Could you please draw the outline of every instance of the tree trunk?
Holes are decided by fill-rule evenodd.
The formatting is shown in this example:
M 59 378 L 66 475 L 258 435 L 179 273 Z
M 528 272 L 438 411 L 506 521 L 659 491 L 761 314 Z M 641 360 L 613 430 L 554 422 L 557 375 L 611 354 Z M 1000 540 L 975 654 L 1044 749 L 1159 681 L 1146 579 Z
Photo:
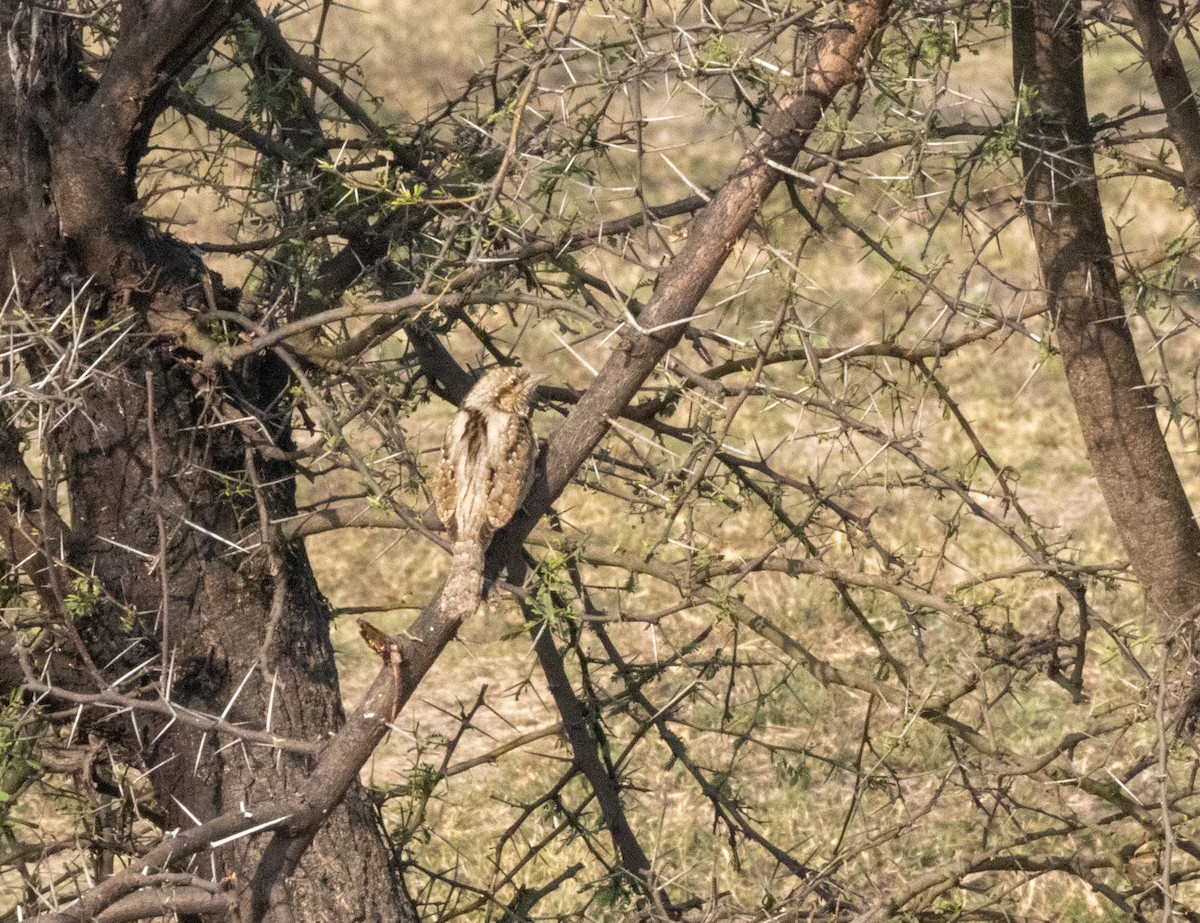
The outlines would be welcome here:
M 1027 90 L 1029 114 L 1022 113 L 1026 209 L 1036 245 L 1046 296 L 1055 321 L 1066 374 L 1089 457 L 1114 523 L 1151 608 L 1170 637 L 1178 636 L 1191 648 L 1191 630 L 1200 607 L 1200 534 L 1156 417 L 1154 392 L 1146 385 L 1123 309 L 1097 186 L 1084 87 L 1079 0 L 1014 0 L 1012 17 L 1014 78 L 1019 96 Z
M 236 310 L 236 299 L 183 245 L 151 234 L 136 208 L 135 168 L 173 66 L 200 51 L 227 23 L 229 4 L 176 4 L 151 16 L 123 12 L 121 40 L 97 84 L 78 71 L 78 19 L 22 13 L 8 1 L 0 6 L 0 27 L 28 57 L 14 56 L 0 84 L 0 259 L 14 270 L 21 307 L 46 332 L 24 356 L 35 377 L 72 349 L 73 324 L 96 341 L 81 348 L 75 368 L 80 371 L 125 332 L 99 372 L 77 378 L 74 389 L 48 405 L 51 457 L 61 459 L 70 502 L 70 530 L 63 547 L 45 549 L 64 566 L 26 573 L 60 595 L 75 574 L 92 575 L 101 593 L 94 608 L 72 619 L 60 610 L 49 620 L 75 625 L 93 663 L 109 683 L 138 664 L 149 664 L 172 701 L 259 726 L 289 738 L 318 742 L 341 724 L 343 715 L 328 628 L 329 609 L 316 584 L 302 543 L 276 544 L 269 523 L 294 512 L 292 470 L 276 459 L 290 446 L 287 409 L 266 412 L 288 383 L 280 369 L 264 359 L 218 377 L 199 369 L 179 339 L 196 313 L 217 306 Z M 131 759 L 156 768 L 151 777 L 159 810 L 169 830 L 295 791 L 309 770 L 308 757 L 242 745 L 174 723 L 150 743 L 161 729 L 111 721 L 95 727 Z M 361 787 L 356 786 L 322 829 L 290 884 L 295 920 L 415 920 L 374 808 Z M 217 876 L 238 872 L 242 886 L 262 843 L 251 835 L 216 851 Z M 81 674 L 78 652 L 65 651 L 72 670 L 54 674 L 77 685 Z
M 1200 113 L 1184 64 L 1158 0 L 1126 0 L 1126 6 L 1143 45 L 1144 54 L 1166 113 L 1168 131 L 1179 155 L 1184 181 L 1184 192 L 1192 209 L 1200 216 Z

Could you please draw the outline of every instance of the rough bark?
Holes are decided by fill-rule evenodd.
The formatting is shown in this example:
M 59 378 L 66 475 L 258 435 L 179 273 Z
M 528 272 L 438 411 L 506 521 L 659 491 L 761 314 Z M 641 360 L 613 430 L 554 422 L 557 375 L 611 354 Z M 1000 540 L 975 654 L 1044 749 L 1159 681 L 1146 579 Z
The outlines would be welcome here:
M 782 175 L 776 164 L 790 165 L 838 91 L 856 78 L 865 53 L 884 28 L 889 0 L 865 0 L 850 5 L 843 21 L 828 30 L 814 48 L 802 78 L 781 99 L 726 184 L 693 222 L 687 245 L 661 276 L 653 301 L 642 314 L 642 331 L 629 332 L 540 459 L 534 489 L 517 518 L 496 536 L 488 549 L 486 570 L 493 575 L 508 567 L 513 574 L 524 574 L 521 543 L 606 432 L 609 420 L 618 417 L 660 360 L 683 333 L 682 321 L 692 314 L 733 247 Z M 395 682 L 389 709 L 401 710 L 467 615 L 437 600 L 428 605 L 403 634 L 390 639 L 396 648 L 394 677 L 382 671 L 365 702 L 387 698 L 389 681 Z M 268 848 L 279 852 L 281 866 L 304 845 L 280 832 Z M 383 736 L 384 725 L 378 721 L 364 730 L 369 746 Z M 591 782 L 605 790 L 613 783 L 598 772 Z
M 259 359 L 221 378 L 199 372 L 173 333 L 213 298 L 225 309 L 236 309 L 236 298 L 185 247 L 151 233 L 137 211 L 136 166 L 172 78 L 226 26 L 234 4 L 127 4 L 122 13 L 121 37 L 98 83 L 78 71 L 77 20 L 0 4 L 0 30 L 15 37 L 21 50 L 0 80 L 0 206 L 8 217 L 0 241 L 0 259 L 14 268 L 21 304 L 44 322 L 64 310 L 87 279 L 88 320 L 129 328 L 124 342 L 105 358 L 105 370 L 79 389 L 79 405 L 54 434 L 51 449 L 64 463 L 72 524 L 61 545 L 41 549 L 81 573 L 94 574 L 106 597 L 78 626 L 93 661 L 103 665 L 120 651 L 103 678 L 113 680 L 135 662 L 171 663 L 173 701 L 221 714 L 236 696 L 227 719 L 263 725 L 272 698 L 272 729 L 284 736 L 317 741 L 341 724 L 343 716 L 328 629 L 328 613 L 301 543 L 234 554 L 257 540 L 260 509 L 253 482 L 279 486 L 258 492 L 268 518 L 292 511 L 291 470 L 258 451 L 289 445 L 286 415 L 265 411 L 287 379 L 276 366 Z M 234 745 L 177 724 L 136 752 L 132 726 L 99 725 L 130 758 L 152 767 L 156 798 L 169 826 L 187 829 L 199 821 L 298 790 L 311 770 L 309 757 Z M 413 917 L 373 807 L 355 783 L 328 819 L 292 881 L 290 903 L 297 920 L 393 920 Z M 262 848 L 261 838 L 246 837 L 218 851 L 218 874 L 237 872 L 243 880 Z M 48 364 L 54 348 L 65 348 L 68 331 L 46 335 L 45 352 L 26 361 Z M 154 555 L 165 549 L 166 599 L 160 572 L 128 548 Z M 223 416 L 258 416 L 260 425 L 211 427 Z M 50 565 L 25 571 L 40 589 L 56 578 Z M 81 683 L 73 663 L 69 682 Z
M 1192 209 L 1200 216 L 1200 113 L 1184 64 L 1158 0 L 1126 0 L 1126 5 L 1142 43 L 1144 54 L 1166 113 L 1168 131 L 1179 155 L 1184 181 L 1184 193 Z
M 236 542 L 256 512 L 224 487 L 247 480 L 244 457 L 253 440 L 236 429 L 211 434 L 201 426 L 220 403 L 200 399 L 206 391 L 242 396 L 241 410 L 263 407 L 274 391 L 249 375 L 235 381 L 201 381 L 167 338 L 184 335 L 191 312 L 203 309 L 204 268 L 168 242 L 149 240 L 140 221 L 97 214 L 95 198 L 129 208 L 133 202 L 127 151 L 145 112 L 129 120 L 129 136 L 106 149 L 124 153 L 99 166 L 72 156 L 86 138 L 77 133 L 60 146 L 47 145 L 46 170 L 52 203 L 62 200 L 72 221 L 49 229 L 50 242 L 63 245 L 73 270 L 94 272 L 111 308 L 134 313 L 142 339 L 126 353 L 126 374 L 96 399 L 105 421 L 99 432 L 71 431 L 71 483 L 80 534 L 111 534 L 134 548 L 155 548 L 157 513 L 177 522 L 182 515 L 203 528 L 173 532 L 167 554 L 174 586 L 168 602 L 182 654 L 184 694 L 221 709 L 251 666 L 265 662 L 287 692 L 274 728 L 295 737 L 340 720 L 320 601 L 300 548 L 281 549 L 274 565 L 269 554 L 235 558 L 214 534 Z M 512 557 L 528 527 L 542 515 L 680 333 L 737 241 L 838 90 L 856 78 L 860 61 L 883 27 L 888 1 L 853 3 L 815 46 L 802 81 L 784 95 L 727 184 L 693 225 L 688 245 L 663 274 L 639 331 L 630 333 L 550 448 L 551 472 L 526 517 L 493 552 L 493 561 Z M 292 903 L 298 918 L 365 919 L 385 916 L 389 870 L 364 884 L 361 874 L 379 840 L 373 829 L 353 843 L 339 831 L 354 828 L 360 815 L 327 822 L 309 852 L 307 838 L 324 817 L 324 806 L 273 834 L 243 906 L 253 918 L 280 905 L 279 887 L 299 861 Z M 355 753 L 377 742 L 384 731 L 379 702 L 387 700 L 389 713 L 406 701 L 458 626 L 461 616 L 433 604 L 395 644 L 401 652 L 368 693 L 363 719 L 350 722 Z M 201 762 L 209 783 L 181 792 L 192 810 L 207 816 L 242 799 L 261 803 L 307 771 L 299 757 L 283 759 L 279 770 L 251 754 L 242 765 L 212 766 L 211 747 Z M 139 558 L 88 541 L 80 552 L 90 567 L 93 560 L 130 607 L 151 619 L 162 596 Z M 229 716 L 261 718 L 269 685 L 254 671 Z M 314 795 L 350 789 L 349 803 L 360 804 L 351 770 L 340 764 L 337 779 L 310 774 L 303 787 Z M 194 764 L 195 736 L 180 730 L 164 737 L 182 768 Z M 268 496 L 272 517 L 289 509 L 286 490 Z M 256 411 L 284 445 L 287 434 L 280 421 Z M 157 452 L 145 428 L 148 400 L 153 402 Z M 153 501 L 145 497 L 157 463 L 162 482 Z M 174 769 L 170 784 L 185 787 L 197 777 Z M 100 482 L 116 503 L 105 503 L 87 488 Z M 227 308 L 232 297 L 218 282 L 210 287 Z M 254 629 L 250 649 L 235 648 L 250 624 Z M 59 186 L 58 171 L 70 168 L 78 178 Z M 43 270 L 43 260 L 28 259 L 30 270 Z M 154 285 L 142 285 L 151 266 Z
M 1200 609 L 1200 534 L 1156 417 L 1154 392 L 1146 384 L 1123 308 L 1096 180 L 1084 86 L 1079 3 L 1073 0 L 1014 0 L 1012 16 L 1014 79 L 1019 92 L 1028 87 L 1030 104 L 1022 146 L 1026 209 L 1037 250 L 1046 297 L 1055 318 L 1066 375 L 1089 458 L 1113 521 L 1151 608 L 1169 635 L 1193 624 Z M 1190 630 L 1182 636 L 1190 644 Z
M 692 315 L 733 248 L 783 174 L 777 165 L 790 166 L 836 94 L 858 76 L 863 59 L 885 26 L 890 0 L 861 0 L 848 6 L 843 18 L 815 44 L 802 76 L 781 98 L 726 183 L 691 223 L 686 245 L 660 276 L 652 301 L 642 313 L 638 330 L 630 330 L 542 454 L 533 490 L 515 520 L 495 537 L 487 553 L 486 572 L 493 577 L 506 568 L 518 578 L 524 575 L 521 544 L 606 433 L 610 420 L 620 415 L 669 349 L 680 340 L 688 317 Z M 396 642 L 401 652 L 397 701 L 402 707 L 461 624 L 462 616 L 434 601 Z M 605 814 L 626 860 L 640 850 L 624 823 L 623 811 Z M 614 784 L 591 751 L 583 766 L 600 766 L 587 777 L 597 792 L 609 796 Z
M 785 175 L 778 167 L 790 168 L 824 112 L 839 91 L 857 79 L 864 59 L 886 24 L 891 0 L 859 0 L 848 4 L 837 21 L 831 24 L 809 54 L 803 74 L 781 97 L 763 121 L 763 127 L 739 161 L 729 179 L 690 223 L 684 246 L 659 276 L 653 297 L 639 318 L 639 330 L 629 331 L 550 443 L 540 502 L 526 504 L 526 510 L 540 517 L 553 499 L 559 495 L 607 431 L 610 422 L 624 410 L 661 359 L 679 342 L 687 323 L 735 245 L 753 221 L 763 202 Z M 515 531 L 525 535 L 536 520 L 531 515 L 522 518 Z

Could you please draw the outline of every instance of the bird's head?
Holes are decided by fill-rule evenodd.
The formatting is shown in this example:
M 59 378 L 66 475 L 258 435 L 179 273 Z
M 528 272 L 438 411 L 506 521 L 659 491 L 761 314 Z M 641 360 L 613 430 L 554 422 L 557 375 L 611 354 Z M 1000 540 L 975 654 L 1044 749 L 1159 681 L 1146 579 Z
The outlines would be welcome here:
M 513 367 L 501 367 L 489 371 L 475 384 L 462 404 L 463 409 L 485 410 L 492 409 L 519 415 L 528 415 L 531 408 L 536 384 L 542 377 L 530 375 L 529 370 Z

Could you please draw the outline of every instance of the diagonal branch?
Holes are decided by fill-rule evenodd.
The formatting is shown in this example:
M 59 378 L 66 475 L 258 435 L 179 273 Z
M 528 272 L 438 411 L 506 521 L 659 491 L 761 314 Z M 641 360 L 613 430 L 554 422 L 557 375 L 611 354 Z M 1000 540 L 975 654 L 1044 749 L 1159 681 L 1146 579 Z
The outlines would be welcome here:
M 658 363 L 679 340 L 687 323 L 735 245 L 749 226 L 767 196 L 785 175 L 778 166 L 788 167 L 800 153 L 807 138 L 838 91 L 856 79 L 862 59 L 884 26 L 890 0 L 858 0 L 847 7 L 844 19 L 825 33 L 811 52 L 804 72 L 764 121 L 763 128 L 710 203 L 691 221 L 685 246 L 660 275 L 653 298 L 640 316 L 637 331 L 627 334 L 619 349 L 611 356 L 549 445 L 543 491 L 534 495 L 513 532 L 523 536 L 562 491 L 604 435 L 611 419 L 622 412 Z
M 729 181 L 691 223 L 687 244 L 660 277 L 654 298 L 642 314 L 636 333 L 627 334 L 621 347 L 609 360 L 552 441 L 524 511 L 489 548 L 489 570 L 497 574 L 510 561 L 519 569 L 520 544 L 604 435 L 610 419 L 620 414 L 667 351 L 674 345 L 738 239 L 749 226 L 765 198 L 783 176 L 777 166 L 791 164 L 837 92 L 855 79 L 863 56 L 884 27 L 889 0 L 859 0 L 848 7 L 845 21 L 829 29 L 813 49 L 804 73 L 766 119 L 761 133 L 738 163 Z M 368 753 L 381 741 L 391 717 L 400 711 L 468 614 L 444 605 L 441 596 L 423 611 L 407 631 L 391 639 L 384 666 L 363 703 L 334 740 L 300 795 L 304 807 L 270 841 L 242 910 L 245 920 L 261 920 L 275 903 L 285 899 L 283 884 L 308 847 L 326 812 L 341 799 Z

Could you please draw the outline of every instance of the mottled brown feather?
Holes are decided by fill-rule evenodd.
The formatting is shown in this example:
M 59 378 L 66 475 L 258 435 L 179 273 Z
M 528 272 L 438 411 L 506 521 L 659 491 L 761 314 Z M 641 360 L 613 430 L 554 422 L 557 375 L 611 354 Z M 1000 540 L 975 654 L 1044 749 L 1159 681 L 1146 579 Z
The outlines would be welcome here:
M 435 508 L 454 540 L 483 541 L 509 521 L 524 500 L 532 481 L 536 444 L 530 422 L 533 385 L 527 371 L 501 367 L 485 374 L 467 396 L 446 434 L 434 494 Z
M 437 514 L 450 533 L 453 539 L 455 522 L 454 513 L 457 494 L 457 484 L 454 477 L 453 464 L 450 457 L 450 434 L 446 433 L 434 488 L 434 503 Z
M 527 424 L 523 427 L 515 427 L 507 446 L 496 446 L 502 464 L 495 470 L 489 495 L 487 510 L 489 526 L 494 530 L 499 529 L 509 521 L 526 498 L 532 483 L 537 448 L 531 428 Z

